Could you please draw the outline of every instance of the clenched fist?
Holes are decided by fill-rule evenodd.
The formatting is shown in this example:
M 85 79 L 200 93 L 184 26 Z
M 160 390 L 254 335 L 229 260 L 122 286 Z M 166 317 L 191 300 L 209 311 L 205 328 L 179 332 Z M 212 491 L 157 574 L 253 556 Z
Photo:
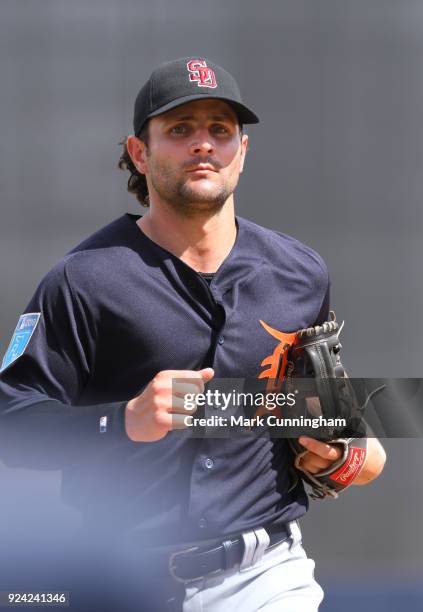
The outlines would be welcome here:
M 183 370 L 165 370 L 158 373 L 150 382 L 140 395 L 130 400 L 125 408 L 125 426 L 128 437 L 134 442 L 152 442 L 162 439 L 170 430 L 184 428 L 184 419 L 187 414 L 193 414 L 197 408 L 188 411 L 184 405 L 184 397 L 186 393 L 194 394 L 203 393 L 206 382 L 213 378 L 214 372 L 212 368 L 205 368 L 199 371 Z M 174 381 L 177 379 L 184 379 L 179 383 Z

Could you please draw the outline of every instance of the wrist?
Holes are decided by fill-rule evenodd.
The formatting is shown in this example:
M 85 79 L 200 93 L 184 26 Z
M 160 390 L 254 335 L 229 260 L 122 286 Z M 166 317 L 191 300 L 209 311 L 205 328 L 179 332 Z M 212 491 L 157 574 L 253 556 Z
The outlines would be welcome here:
M 354 481 L 353 485 L 364 485 L 376 479 L 381 473 L 383 471 L 386 460 L 386 454 L 384 448 L 376 438 L 368 438 L 368 450 L 366 460 L 360 473 Z
M 134 401 L 132 398 L 126 405 L 124 413 L 124 424 L 125 432 L 128 438 L 133 441 L 137 441 L 135 417 L 134 406 Z

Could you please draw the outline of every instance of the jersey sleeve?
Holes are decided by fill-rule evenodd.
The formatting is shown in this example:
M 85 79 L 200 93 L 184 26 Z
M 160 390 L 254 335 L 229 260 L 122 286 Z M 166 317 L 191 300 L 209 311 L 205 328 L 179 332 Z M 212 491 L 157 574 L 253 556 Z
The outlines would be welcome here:
M 328 280 L 328 284 L 319 313 L 316 320 L 313 324 L 314 326 L 319 325 L 329 320 L 330 302 L 330 284 Z
M 126 438 L 123 422 L 126 402 L 115 402 L 106 404 L 86 406 L 79 405 L 79 399 L 89 378 L 93 367 L 96 344 L 96 329 L 90 311 L 75 299 L 66 271 L 66 263 L 60 263 L 42 281 L 19 321 L 3 359 L 0 377 L 0 457 L 6 464 L 48 469 L 60 469 L 73 460 L 85 445 L 108 444 L 111 439 Z

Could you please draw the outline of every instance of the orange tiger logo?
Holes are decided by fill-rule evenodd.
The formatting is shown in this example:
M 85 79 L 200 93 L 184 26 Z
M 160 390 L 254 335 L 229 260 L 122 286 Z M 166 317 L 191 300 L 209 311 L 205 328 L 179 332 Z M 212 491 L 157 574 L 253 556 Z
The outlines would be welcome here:
M 287 333 L 274 329 L 261 320 L 260 323 L 267 332 L 279 341 L 272 354 L 263 359 L 260 366 L 269 366 L 261 373 L 258 378 L 269 378 L 269 383 L 265 390 L 275 392 L 280 390 L 285 376 L 288 359 L 288 350 L 293 344 L 296 337 L 296 332 L 292 333 Z

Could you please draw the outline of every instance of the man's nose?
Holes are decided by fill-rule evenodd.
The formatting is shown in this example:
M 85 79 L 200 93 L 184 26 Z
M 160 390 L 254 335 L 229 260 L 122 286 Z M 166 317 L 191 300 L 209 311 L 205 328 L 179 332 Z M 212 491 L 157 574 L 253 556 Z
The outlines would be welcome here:
M 199 155 L 203 154 L 206 155 L 210 155 L 214 150 L 214 146 L 212 140 L 207 132 L 201 134 L 197 133 L 190 146 L 190 150 L 193 155 Z

